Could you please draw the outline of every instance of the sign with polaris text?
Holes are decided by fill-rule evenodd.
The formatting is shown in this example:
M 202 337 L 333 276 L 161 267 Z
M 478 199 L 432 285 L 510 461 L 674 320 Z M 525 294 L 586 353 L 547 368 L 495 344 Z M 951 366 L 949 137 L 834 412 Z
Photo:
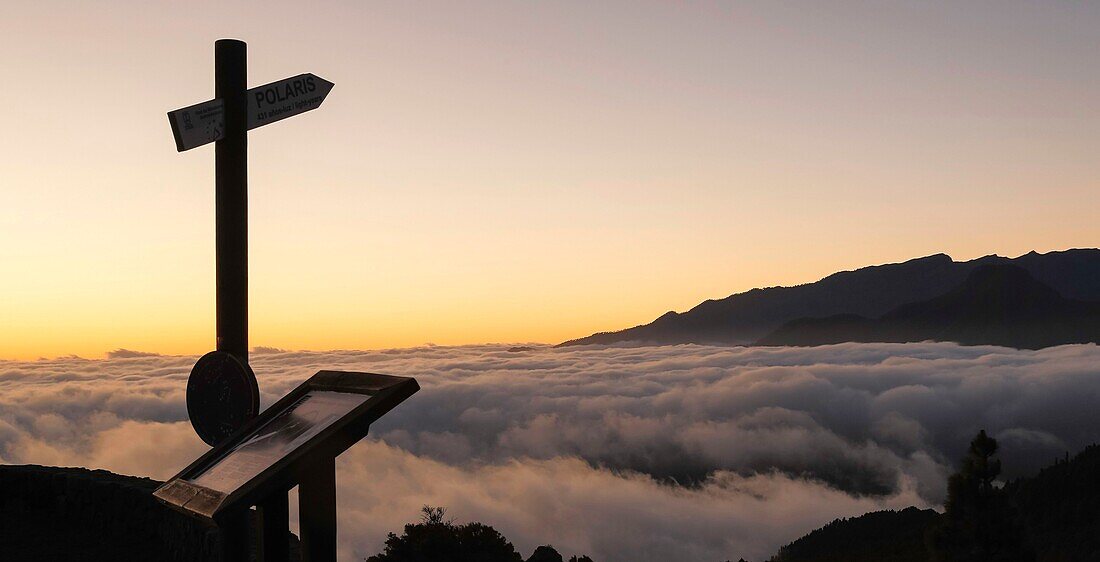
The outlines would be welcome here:
M 306 73 L 247 90 L 247 129 L 252 129 L 315 109 L 320 106 L 332 88 L 334 84 L 312 74 Z M 222 139 L 224 132 L 224 104 L 219 98 L 170 112 L 168 114 L 178 151 L 184 151 Z

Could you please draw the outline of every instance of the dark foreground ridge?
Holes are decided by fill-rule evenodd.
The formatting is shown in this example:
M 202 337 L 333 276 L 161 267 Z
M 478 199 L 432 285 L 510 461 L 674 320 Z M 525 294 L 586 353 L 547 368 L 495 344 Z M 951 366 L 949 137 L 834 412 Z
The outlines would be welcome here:
M 155 480 L 115 474 L 108 471 L 28 465 L 0 465 L 0 560 L 5 562 L 94 561 L 221 562 L 221 536 L 218 528 L 165 507 L 153 498 L 152 493 L 161 483 Z M 492 527 L 479 523 L 456 524 L 444 517 L 445 509 L 425 507 L 423 521 L 405 526 L 402 536 L 390 534 L 383 552 L 368 559 L 374 562 L 525 562 L 512 544 Z M 537 548 L 526 562 L 594 562 L 587 555 L 574 555 L 566 559 L 548 544 Z M 290 561 L 301 560 L 301 552 L 297 537 L 290 533 Z M 252 560 L 256 559 L 257 545 L 253 545 Z
M 836 520 L 784 547 L 772 562 L 809 562 L 877 560 L 895 562 L 925 562 L 930 558 L 925 546 L 925 535 L 940 519 L 940 514 L 932 509 L 922 510 L 912 507 L 899 511 L 890 510 L 875 512 L 852 518 Z
M 220 560 L 221 536 L 217 528 L 163 506 L 150 495 L 161 483 L 151 479 L 119 475 L 107 471 L 27 465 L 0 465 L 0 561 L 51 561 L 55 560 L 188 562 L 200 560 L 216 562 Z M 290 534 L 292 560 L 300 559 L 297 538 Z
M 1031 477 L 1014 480 L 999 490 L 993 490 L 983 499 L 978 487 L 968 492 L 964 479 L 957 474 L 949 485 L 948 514 L 910 508 L 900 511 L 882 511 L 834 521 L 783 547 L 769 562 L 868 562 L 967 561 L 1064 562 L 1100 560 L 1100 446 L 1092 445 L 1071 459 L 1060 460 Z M 980 473 L 981 463 L 969 463 L 973 473 Z M 952 517 L 952 501 L 956 514 Z M 995 461 L 989 465 L 999 468 Z
M 946 513 L 910 508 L 899 511 L 881 511 L 834 521 L 781 548 L 769 562 L 861 562 L 974 561 L 1051 562 L 1100 560 L 1100 445 L 1091 445 L 1071 459 L 1058 460 L 1034 476 L 1014 480 L 999 488 L 992 484 L 1000 471 L 996 441 L 981 433 L 973 442 L 960 470 L 949 481 Z M 0 561 L 95 560 L 219 561 L 220 539 L 218 529 L 159 505 L 151 496 L 159 481 L 78 468 L 0 465 Z M 525 562 L 509 541 L 490 526 L 479 523 L 457 524 L 446 518 L 444 509 L 425 506 L 422 521 L 406 525 L 402 535 L 390 534 L 383 551 L 365 562 Z M 593 562 L 588 556 L 574 555 L 567 559 L 547 544 L 536 549 L 526 562 Z M 290 535 L 292 560 L 300 559 L 296 536 Z
M 717 300 L 708 300 L 683 313 L 669 312 L 650 323 L 620 331 L 599 333 L 566 342 L 560 345 L 612 344 L 619 342 L 639 342 L 657 344 L 701 344 L 746 345 L 755 343 L 791 321 L 850 315 L 854 318 L 877 319 L 907 304 L 933 300 L 959 288 L 976 269 L 989 265 L 1011 265 L 1025 270 L 1030 276 L 1062 297 L 1071 301 L 1100 302 L 1100 249 L 1077 249 L 1043 254 L 1032 252 L 1013 259 L 997 256 L 989 256 L 965 262 L 956 262 L 943 253 L 900 263 L 868 267 L 834 274 L 812 283 L 797 286 L 756 289 Z M 995 343 L 982 340 L 973 343 Z

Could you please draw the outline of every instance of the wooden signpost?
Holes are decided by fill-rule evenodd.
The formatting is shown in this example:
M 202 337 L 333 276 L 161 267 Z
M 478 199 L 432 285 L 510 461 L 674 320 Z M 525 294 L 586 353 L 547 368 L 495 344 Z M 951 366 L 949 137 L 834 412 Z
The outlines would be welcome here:
M 215 142 L 216 188 L 216 350 L 206 354 L 194 365 L 187 383 L 187 411 L 195 431 L 212 449 L 159 488 L 153 495 L 172 507 L 214 523 L 222 529 L 222 561 L 242 562 L 250 559 L 250 545 L 259 544 L 258 561 L 285 562 L 288 557 L 288 491 L 299 487 L 299 520 L 304 562 L 334 562 L 336 554 L 336 516 L 335 457 L 367 435 L 370 424 L 419 389 L 414 378 L 322 370 L 261 414 L 257 380 L 248 363 L 247 303 L 247 131 L 319 107 L 334 85 L 312 74 L 302 74 L 255 88 L 246 88 L 246 43 L 235 40 L 218 40 L 215 44 L 215 99 L 167 113 L 178 152 Z M 253 537 L 248 521 L 255 507 L 259 537 Z
M 189 376 L 187 390 L 188 415 L 197 433 L 207 444 L 217 445 L 259 412 L 259 393 L 256 378 L 248 363 L 248 284 L 247 131 L 318 108 L 334 85 L 312 74 L 302 74 L 251 89 L 247 88 L 246 44 L 240 40 L 223 39 L 215 42 L 215 99 L 169 112 L 168 116 L 178 152 L 215 142 L 216 242 L 216 350 L 200 358 Z

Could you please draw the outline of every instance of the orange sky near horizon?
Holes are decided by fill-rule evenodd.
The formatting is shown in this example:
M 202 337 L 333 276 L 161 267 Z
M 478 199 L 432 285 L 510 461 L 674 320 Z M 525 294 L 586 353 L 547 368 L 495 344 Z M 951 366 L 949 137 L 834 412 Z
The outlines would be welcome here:
M 250 132 L 250 344 L 294 349 L 338 349 L 561 340 L 648 322 L 663 313 L 756 287 L 810 282 L 835 271 L 945 252 L 957 259 L 1100 246 L 1100 179 L 1095 156 L 1100 149 L 1100 5 L 1080 3 L 902 3 L 874 8 L 855 2 L 749 3 L 586 2 L 514 3 L 335 2 L 315 7 L 292 3 L 135 2 L 87 3 L 44 1 L 8 7 L 0 29 L 0 59 L 10 82 L 0 93 L 6 135 L 0 136 L 0 359 L 27 359 L 74 354 L 93 358 L 118 348 L 174 354 L 200 354 L 214 347 L 213 148 L 176 153 L 165 112 L 212 98 L 212 41 L 229 36 L 248 41 L 250 86 L 309 71 L 337 84 L 319 110 Z

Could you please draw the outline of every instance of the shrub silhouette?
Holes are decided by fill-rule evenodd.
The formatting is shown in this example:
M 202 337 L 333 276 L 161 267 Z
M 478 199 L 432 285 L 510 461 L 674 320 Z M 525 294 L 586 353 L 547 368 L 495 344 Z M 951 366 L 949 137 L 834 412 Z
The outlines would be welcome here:
M 562 555 L 550 545 L 538 546 L 526 562 L 564 562 Z M 586 555 L 579 556 L 575 555 L 570 557 L 569 562 L 594 562 L 591 558 Z
M 405 525 L 403 535 L 388 534 L 383 553 L 366 558 L 366 562 L 523 562 L 522 558 L 511 543 L 492 527 L 476 522 L 457 525 L 451 520 L 445 520 L 446 508 L 423 506 L 421 523 Z
M 538 546 L 526 562 L 564 562 L 563 557 L 550 545 Z
M 420 523 L 405 525 L 403 534 L 399 536 L 389 532 L 383 553 L 366 558 L 364 562 L 525 562 L 510 542 L 491 526 L 475 522 L 458 525 L 454 523 L 454 519 L 446 517 L 446 508 L 425 505 L 421 509 Z M 526 562 L 563 562 L 563 557 L 549 544 L 537 548 Z M 587 555 L 573 555 L 568 562 L 594 562 Z

